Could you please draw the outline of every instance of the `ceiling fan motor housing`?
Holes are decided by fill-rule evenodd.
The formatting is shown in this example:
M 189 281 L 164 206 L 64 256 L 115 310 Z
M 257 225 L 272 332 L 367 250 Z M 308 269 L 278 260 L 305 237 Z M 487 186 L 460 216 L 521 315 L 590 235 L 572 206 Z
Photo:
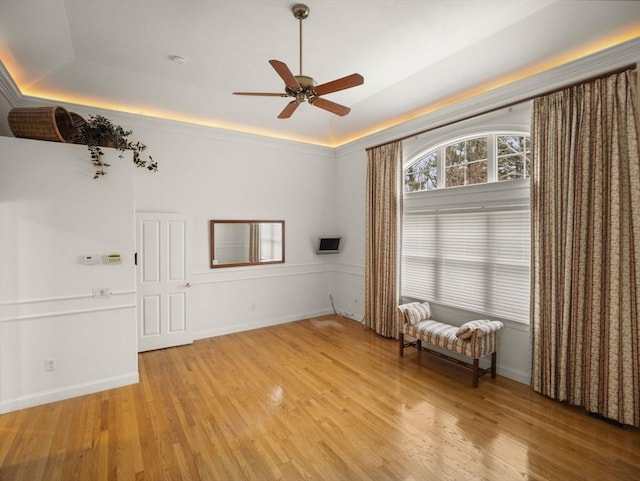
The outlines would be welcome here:
M 302 75 L 296 75 L 295 78 L 298 82 L 302 90 L 294 90 L 285 85 L 285 90 L 287 94 L 291 96 L 298 97 L 297 93 L 298 94 L 302 93 L 306 97 L 310 97 L 313 93 L 313 89 L 317 84 L 315 80 L 311 77 Z

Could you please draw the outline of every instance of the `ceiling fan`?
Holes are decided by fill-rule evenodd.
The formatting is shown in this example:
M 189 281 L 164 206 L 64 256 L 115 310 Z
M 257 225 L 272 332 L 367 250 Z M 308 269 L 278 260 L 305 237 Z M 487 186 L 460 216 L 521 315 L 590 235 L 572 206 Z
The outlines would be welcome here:
M 306 101 L 310 104 L 340 116 L 345 116 L 350 112 L 350 108 L 325 99 L 320 96 L 364 84 L 364 78 L 359 74 L 355 73 L 332 81 L 317 85 L 314 79 L 302 74 L 302 20 L 308 17 L 310 11 L 309 7 L 303 4 L 294 4 L 291 9 L 295 18 L 299 20 L 299 52 L 300 74 L 294 76 L 285 63 L 277 60 L 269 60 L 270 64 L 285 83 L 285 93 L 241 92 L 234 92 L 235 95 L 293 97 L 294 100 L 290 101 L 277 117 L 281 119 L 289 118 L 301 103 Z

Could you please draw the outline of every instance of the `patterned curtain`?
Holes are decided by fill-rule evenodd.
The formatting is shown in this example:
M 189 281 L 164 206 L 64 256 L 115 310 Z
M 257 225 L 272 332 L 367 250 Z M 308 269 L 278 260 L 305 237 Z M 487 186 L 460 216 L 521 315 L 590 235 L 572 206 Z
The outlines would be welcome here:
M 397 331 L 395 311 L 399 299 L 398 278 L 398 234 L 402 209 L 401 171 L 402 161 L 402 142 L 394 142 L 368 151 L 367 186 L 367 205 L 365 279 L 365 307 L 364 324 L 383 336 L 397 339 Z
M 638 321 L 640 306 L 640 172 L 636 74 L 630 70 L 535 99 L 532 118 L 533 164 L 531 191 L 532 231 L 532 284 L 531 307 L 532 357 L 532 388 L 541 393 L 625 424 L 640 426 L 640 327 Z

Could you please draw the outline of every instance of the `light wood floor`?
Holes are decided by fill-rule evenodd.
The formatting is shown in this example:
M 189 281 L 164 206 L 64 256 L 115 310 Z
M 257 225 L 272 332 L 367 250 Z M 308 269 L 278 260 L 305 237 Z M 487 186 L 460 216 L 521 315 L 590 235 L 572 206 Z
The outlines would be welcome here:
M 356 322 L 331 316 L 198 341 L 193 345 L 140 354 L 140 384 L 10 413 L 0 416 L 0 481 L 77 480 L 195 481 L 274 480 L 378 481 L 459 480 L 640 480 L 640 430 L 618 427 L 585 415 L 583 411 L 538 396 L 526 386 L 500 376 L 494 380 L 483 376 L 477 389 L 471 387 L 469 370 L 409 349 L 400 360 L 395 342 L 380 338 Z

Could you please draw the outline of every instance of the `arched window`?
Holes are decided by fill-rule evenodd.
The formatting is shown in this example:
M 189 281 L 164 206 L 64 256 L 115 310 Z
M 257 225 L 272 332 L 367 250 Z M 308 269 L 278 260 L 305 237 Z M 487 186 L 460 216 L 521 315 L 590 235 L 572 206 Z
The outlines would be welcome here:
M 423 300 L 470 311 L 482 316 L 528 323 L 529 307 L 530 221 L 529 202 L 530 138 L 526 133 L 491 132 L 450 139 L 434 147 L 426 146 L 404 170 L 404 206 L 401 273 L 401 293 L 403 297 Z
M 530 161 L 530 136 L 522 133 L 503 133 L 494 132 L 447 141 L 429 150 L 417 157 L 404 171 L 404 192 L 413 192 L 518 179 L 529 177 Z

